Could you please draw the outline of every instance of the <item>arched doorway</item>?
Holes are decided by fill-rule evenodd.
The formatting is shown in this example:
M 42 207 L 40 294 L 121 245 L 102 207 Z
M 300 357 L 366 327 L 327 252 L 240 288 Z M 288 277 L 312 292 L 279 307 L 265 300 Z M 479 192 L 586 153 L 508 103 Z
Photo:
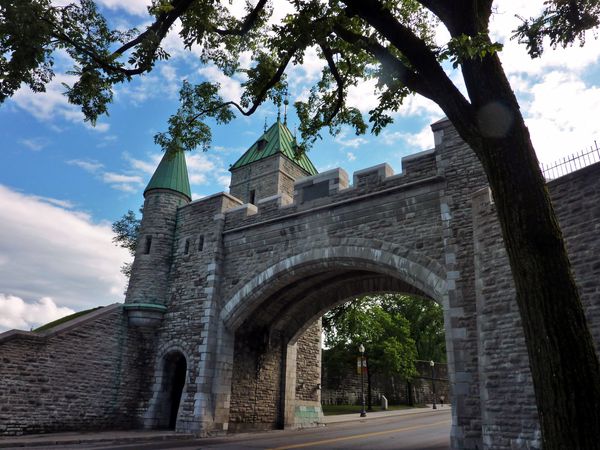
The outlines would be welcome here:
M 183 354 L 178 351 L 168 353 L 164 358 L 163 373 L 163 380 L 161 392 L 162 402 L 160 410 L 162 415 L 159 420 L 161 428 L 176 429 L 177 418 L 183 390 L 185 385 L 187 369 L 187 363 Z
M 300 426 L 319 422 L 320 406 L 320 331 L 319 318 L 330 309 L 348 300 L 365 294 L 386 293 L 405 293 L 440 302 L 440 297 L 418 288 L 419 279 L 409 282 L 399 277 L 397 273 L 363 260 L 331 259 L 326 263 L 320 262 L 304 264 L 291 270 L 283 271 L 280 276 L 259 288 L 261 299 L 254 305 L 260 305 L 243 314 L 230 313 L 234 321 L 234 347 L 229 424 L 230 431 L 239 431 Z

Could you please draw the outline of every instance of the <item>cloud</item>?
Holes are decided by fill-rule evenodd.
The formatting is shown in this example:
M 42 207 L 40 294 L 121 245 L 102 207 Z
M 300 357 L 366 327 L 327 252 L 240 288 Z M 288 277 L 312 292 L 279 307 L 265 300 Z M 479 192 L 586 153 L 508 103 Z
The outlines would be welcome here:
M 211 82 L 220 84 L 219 92 L 225 101 L 237 101 L 241 98 L 242 92 L 241 83 L 237 80 L 224 75 L 216 66 L 209 66 L 198 69 L 198 73 L 208 81 Z
M 147 7 L 150 6 L 151 2 L 150 0 L 125 0 L 127 1 L 119 0 L 98 0 L 98 3 L 112 10 L 122 10 L 130 14 L 138 16 L 147 16 L 148 14 Z
M 125 278 L 120 272 L 120 265 L 131 258 L 126 250 L 115 246 L 112 242 L 113 235 L 109 223 L 94 223 L 88 214 L 59 206 L 64 200 L 53 201 L 15 191 L 6 186 L 0 185 L 0 234 L 5 237 L 0 241 L 0 284 L 4 298 L 17 297 L 29 305 L 42 304 L 40 311 L 50 311 L 50 303 L 39 300 L 49 296 L 57 307 L 77 310 L 122 301 Z M 39 322 L 47 322 L 55 317 L 39 317 Z M 14 299 L 9 304 L 17 304 Z
M 49 139 L 42 137 L 37 137 L 35 138 L 20 139 L 18 142 L 22 145 L 33 151 L 40 151 L 49 144 Z
M 28 330 L 58 319 L 67 315 L 73 314 L 75 310 L 65 307 L 58 307 L 50 297 L 44 297 L 33 303 L 26 302 L 21 298 L 16 296 L 0 293 L 0 330 L 17 329 Z
M 65 89 L 62 83 L 71 85 L 77 80 L 77 76 L 62 74 L 56 74 L 54 78 L 46 86 L 46 92 L 40 93 L 34 92 L 27 87 L 23 87 L 16 92 L 11 100 L 20 108 L 28 112 L 37 119 L 43 122 L 53 123 L 58 117 L 72 123 L 79 123 L 90 129 L 101 132 L 106 132 L 110 128 L 109 124 L 98 122 L 95 127 L 84 121 L 83 113 L 75 106 L 68 103 L 67 97 L 63 94 Z
M 356 160 L 356 158 L 355 154 L 351 152 L 347 152 L 346 157 L 347 155 L 348 161 L 352 161 Z
M 381 135 L 382 142 L 386 145 L 391 146 L 398 144 L 398 142 L 402 142 L 414 151 L 419 151 L 433 148 L 434 144 L 433 139 L 433 135 L 429 124 L 422 128 L 419 132 L 415 133 L 396 131 L 384 130 Z M 405 157 L 405 154 L 401 155 Z
M 343 147 L 357 148 L 368 143 L 368 141 L 366 138 L 358 136 L 352 137 L 348 137 L 348 130 L 344 130 L 339 133 L 335 138 L 335 142 Z
M 67 164 L 76 166 L 81 168 L 89 172 L 93 173 L 104 167 L 103 164 L 95 160 L 81 160 L 76 159 L 67 161 Z

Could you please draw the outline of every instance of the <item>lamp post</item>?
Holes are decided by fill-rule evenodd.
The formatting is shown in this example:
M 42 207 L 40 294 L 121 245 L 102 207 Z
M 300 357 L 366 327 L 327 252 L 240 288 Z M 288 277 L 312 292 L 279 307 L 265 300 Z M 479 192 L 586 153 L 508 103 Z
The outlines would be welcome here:
M 434 372 L 434 368 L 435 364 L 433 360 L 430 361 L 431 373 L 432 385 L 433 403 L 432 408 L 437 410 L 436 401 L 436 394 L 435 385 Z
M 360 360 L 361 383 L 361 408 L 360 417 L 366 417 L 365 405 L 364 388 L 364 356 L 365 348 L 362 342 L 359 346 L 359 351 L 361 355 Z

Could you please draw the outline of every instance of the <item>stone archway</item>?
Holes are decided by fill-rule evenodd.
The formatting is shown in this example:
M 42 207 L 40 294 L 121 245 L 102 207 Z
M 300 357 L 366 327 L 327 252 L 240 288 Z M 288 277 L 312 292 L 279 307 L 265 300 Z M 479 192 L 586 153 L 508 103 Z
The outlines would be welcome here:
M 447 307 L 446 286 L 441 270 L 432 262 L 425 266 L 390 251 L 354 246 L 340 246 L 313 250 L 283 260 L 266 269 L 244 285 L 224 306 L 221 313 L 222 333 L 221 343 L 230 345 L 229 349 L 218 354 L 230 354 L 228 374 L 220 373 L 214 379 L 222 380 L 221 391 L 229 385 L 228 425 L 230 430 L 240 431 L 291 426 L 305 426 L 320 420 L 320 353 L 315 358 L 315 352 L 320 352 L 320 325 L 314 325 L 325 312 L 344 301 L 366 294 L 389 292 L 407 293 L 432 299 Z M 319 367 L 306 367 L 306 361 L 319 361 Z

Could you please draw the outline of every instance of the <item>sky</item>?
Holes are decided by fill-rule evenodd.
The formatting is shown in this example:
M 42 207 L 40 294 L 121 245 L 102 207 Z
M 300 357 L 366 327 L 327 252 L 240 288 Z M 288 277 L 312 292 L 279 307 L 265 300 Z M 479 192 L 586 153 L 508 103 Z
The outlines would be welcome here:
M 224 77 L 215 67 L 200 64 L 197 49 L 185 50 L 177 37 L 178 22 L 163 44 L 172 59 L 156 66 L 154 72 L 117 87 L 108 117 L 102 117 L 94 128 L 83 121 L 81 112 L 65 100 L 63 83 L 72 83 L 73 77 L 67 74 L 69 60 L 65 54 L 56 55 L 55 76 L 44 94 L 36 94 L 24 87 L 0 107 L 0 332 L 14 328 L 27 330 L 76 311 L 123 301 L 126 281 L 119 268 L 130 256 L 112 243 L 111 224 L 130 209 L 137 211 L 143 202 L 143 192 L 162 154 L 153 141 L 153 134 L 165 130 L 168 117 L 177 110 L 177 93 L 183 78 L 192 82 L 219 81 L 222 95 L 227 101 L 240 99 L 242 76 Z M 591 146 L 600 136 L 600 42 L 590 35 L 585 46 L 545 51 L 543 58 L 531 61 L 523 47 L 510 37 L 522 17 L 531 17 L 542 8 L 543 0 L 496 0 L 491 29 L 493 38 L 504 44 L 501 59 L 520 104 L 540 161 L 547 164 Z M 319 171 L 342 167 L 349 173 L 387 161 L 399 174 L 403 156 L 434 147 L 430 125 L 444 116 L 433 102 L 414 96 L 394 116 L 395 122 L 379 136 L 355 136 L 349 129 L 332 138 L 325 133 L 308 155 Z M 261 135 L 265 122 L 270 126 L 278 115 L 274 105 L 265 105 L 251 118 L 239 117 L 229 124 L 213 127 L 213 144 L 208 152 L 195 151 L 186 155 L 193 199 L 229 189 L 229 167 Z M 147 0 L 96 0 L 109 20 L 118 27 L 148 25 Z M 303 65 L 289 70 L 290 103 L 306 96 L 309 88 L 319 77 L 322 64 L 315 51 L 308 51 Z M 373 83 L 364 83 L 350 91 L 349 102 L 365 113 L 376 105 Z M 273 21 L 280 20 L 289 9 L 286 0 L 275 0 Z M 448 68 L 449 75 L 462 89 L 463 83 L 459 73 Z M 290 109 L 287 124 L 293 131 L 298 121 Z M 441 27 L 436 38 L 441 46 L 449 37 Z M 231 8 L 241 13 L 242 2 L 236 0 Z

